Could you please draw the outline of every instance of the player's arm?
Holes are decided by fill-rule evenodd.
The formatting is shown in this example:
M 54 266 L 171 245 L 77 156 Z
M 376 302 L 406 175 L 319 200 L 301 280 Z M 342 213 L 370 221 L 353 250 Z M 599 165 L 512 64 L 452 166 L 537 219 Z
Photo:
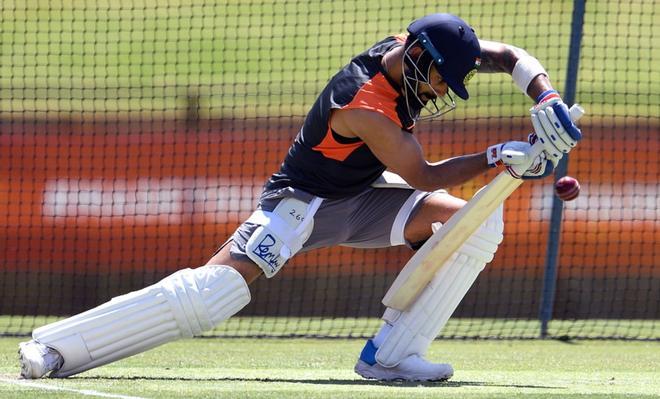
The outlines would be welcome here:
M 334 110 L 331 121 L 332 128 L 339 134 L 349 137 L 359 137 L 369 148 L 376 157 L 390 170 L 399 175 L 414 188 L 426 191 L 430 191 L 462 184 L 489 169 L 485 152 L 461 156 L 434 163 L 430 163 L 426 161 L 420 144 L 414 135 L 404 131 L 384 115 L 371 111 L 358 109 Z
M 539 61 L 524 50 L 511 45 L 491 41 L 479 40 L 482 52 L 480 72 L 492 73 L 503 72 L 511 75 L 515 84 L 525 93 L 535 101 L 537 105 L 530 110 L 532 121 L 535 131 L 535 136 L 530 138 L 533 143 L 539 137 L 543 143 L 547 156 L 556 167 L 559 160 L 575 146 L 582 136 L 580 129 L 574 124 L 570 117 L 568 108 L 557 91 L 553 89 L 547 72 Z
M 536 59 L 528 54 L 525 50 L 508 44 L 491 41 L 480 40 L 481 52 L 481 65 L 479 68 L 479 73 L 505 73 L 512 75 L 519 60 L 529 57 Z M 546 72 L 539 69 L 536 73 L 532 72 L 533 76 L 528 77 L 528 82 L 522 84 L 526 85 L 525 89 L 520 88 L 531 98 L 535 99 L 545 91 L 553 89 Z

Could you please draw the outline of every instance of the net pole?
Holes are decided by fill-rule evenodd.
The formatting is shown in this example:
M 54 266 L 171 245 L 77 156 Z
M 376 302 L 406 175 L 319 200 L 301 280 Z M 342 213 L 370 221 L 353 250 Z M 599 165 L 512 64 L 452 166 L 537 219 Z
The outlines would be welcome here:
M 552 316 L 556 287 L 561 225 L 563 214 L 563 201 L 553 194 L 549 233 L 547 248 L 539 315 L 540 321 L 540 337 L 545 339 L 548 335 L 548 325 Z M 585 6 L 586 0 L 574 0 L 572 18 L 567 70 L 563 99 L 570 108 L 575 102 L 578 70 L 579 68 L 580 50 L 583 33 Z M 559 163 L 554 175 L 554 182 L 567 175 L 568 163 L 568 153 Z

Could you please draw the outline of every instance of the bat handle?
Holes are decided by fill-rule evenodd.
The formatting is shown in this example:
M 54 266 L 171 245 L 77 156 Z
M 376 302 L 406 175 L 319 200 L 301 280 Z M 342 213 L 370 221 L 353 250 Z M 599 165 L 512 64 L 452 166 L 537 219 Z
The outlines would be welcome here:
M 584 109 L 580 105 L 576 103 L 569 108 L 569 113 L 570 117 L 573 122 L 577 122 L 585 113 Z

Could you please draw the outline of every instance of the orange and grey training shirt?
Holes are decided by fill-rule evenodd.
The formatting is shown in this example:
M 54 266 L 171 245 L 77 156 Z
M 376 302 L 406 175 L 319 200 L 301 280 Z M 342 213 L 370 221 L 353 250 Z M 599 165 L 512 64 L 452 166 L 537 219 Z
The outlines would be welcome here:
M 308 114 L 303 126 L 291 146 L 279 171 L 272 175 L 266 184 L 266 190 L 282 188 L 289 186 L 300 189 L 317 196 L 332 199 L 342 198 L 360 193 L 379 177 L 386 168 L 373 154 L 360 138 L 346 138 L 331 130 L 330 119 L 332 109 L 365 109 L 383 114 L 404 130 L 411 132 L 415 122 L 408 114 L 405 100 L 397 84 L 388 78 L 381 65 L 382 56 L 395 47 L 402 46 L 405 36 L 393 36 L 385 39 L 354 58 L 333 77 L 321 93 Z

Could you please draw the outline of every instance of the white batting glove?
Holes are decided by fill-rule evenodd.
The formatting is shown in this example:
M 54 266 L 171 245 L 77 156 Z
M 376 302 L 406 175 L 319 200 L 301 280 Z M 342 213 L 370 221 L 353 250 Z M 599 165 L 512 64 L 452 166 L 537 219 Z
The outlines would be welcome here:
M 537 99 L 537 105 L 530 109 L 531 118 L 535 131 L 528 139 L 533 144 L 537 138 L 543 143 L 547 157 L 553 164 L 555 168 L 565 153 L 566 154 L 574 147 L 575 147 L 582 137 L 581 131 L 571 120 L 568 108 L 559 95 L 555 90 L 548 90 L 540 95 Z
M 487 156 L 488 164 L 492 167 L 499 165 L 504 165 L 509 174 L 513 177 L 519 179 L 534 179 L 546 177 L 554 170 L 553 164 L 548 160 L 544 151 L 538 155 L 534 156 L 532 152 L 532 145 L 526 142 L 512 141 L 491 146 L 487 149 Z

